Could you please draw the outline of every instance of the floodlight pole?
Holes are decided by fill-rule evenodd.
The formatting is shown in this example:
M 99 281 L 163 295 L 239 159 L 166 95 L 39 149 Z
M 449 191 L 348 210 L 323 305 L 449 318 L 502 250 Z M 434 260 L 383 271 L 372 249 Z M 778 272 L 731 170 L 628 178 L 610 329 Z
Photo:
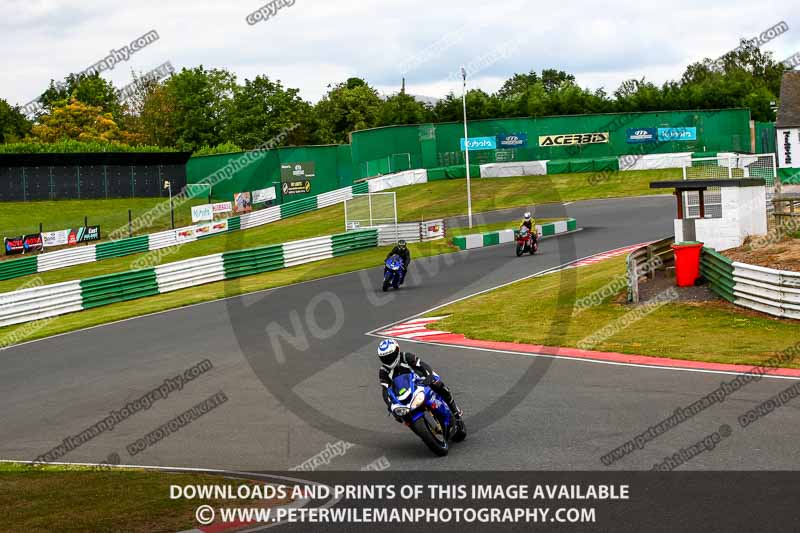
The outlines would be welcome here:
M 464 146 L 465 152 L 466 174 L 468 213 L 468 225 L 471 230 L 472 226 L 472 217 L 471 194 L 470 169 L 469 162 L 469 151 L 467 122 L 466 99 L 466 70 L 462 65 L 461 72 L 463 82 L 462 89 L 462 96 L 465 144 Z

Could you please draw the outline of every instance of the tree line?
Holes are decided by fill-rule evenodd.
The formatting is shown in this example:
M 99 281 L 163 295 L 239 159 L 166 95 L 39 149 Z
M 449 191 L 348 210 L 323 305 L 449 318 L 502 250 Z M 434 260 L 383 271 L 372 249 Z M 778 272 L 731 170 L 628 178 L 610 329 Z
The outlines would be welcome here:
M 179 70 L 163 80 L 134 76 L 133 90 L 122 97 L 111 83 L 97 75 L 87 76 L 69 75 L 63 84 L 52 81 L 40 97 L 41 109 L 35 117 L 27 117 L 0 97 L 0 142 L 34 146 L 71 142 L 135 147 L 144 146 L 191 151 L 198 155 L 251 149 L 292 127 L 284 145 L 348 143 L 352 131 L 381 126 L 461 120 L 462 112 L 461 96 L 451 93 L 433 105 L 424 104 L 402 90 L 385 98 L 361 78 L 354 77 L 328 87 L 327 93 L 315 105 L 300 98 L 298 89 L 286 86 L 264 74 L 239 82 L 234 74 L 224 69 L 208 69 L 201 66 Z M 466 102 L 469 119 L 528 117 L 600 113 L 749 107 L 754 121 L 774 121 L 782 74 L 786 67 L 753 44 L 743 40 L 738 48 L 715 60 L 706 59 L 688 66 L 680 79 L 669 81 L 659 86 L 643 78 L 626 80 L 610 95 L 603 89 L 591 91 L 578 85 L 574 75 L 554 68 L 514 74 L 493 95 L 476 88 L 467 93 Z

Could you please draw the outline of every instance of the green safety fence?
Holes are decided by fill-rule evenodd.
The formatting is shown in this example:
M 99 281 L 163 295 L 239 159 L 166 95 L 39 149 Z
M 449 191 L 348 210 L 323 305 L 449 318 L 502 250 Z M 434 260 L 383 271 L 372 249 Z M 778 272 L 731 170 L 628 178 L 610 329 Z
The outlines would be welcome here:
M 88 309 L 110 304 L 159 294 L 159 289 L 154 267 L 101 276 L 84 279 L 80 281 L 83 309 Z
M 715 251 L 713 248 L 703 247 L 701 257 L 700 271 L 701 275 L 709 281 L 709 288 L 715 293 L 729 302 L 735 302 L 734 289 L 735 284 L 733 276 L 734 269 L 732 264 L 732 260 Z
M 317 197 L 310 197 L 300 200 L 298 200 L 282 204 L 280 206 L 281 219 L 294 216 L 317 209 Z
M 149 235 L 144 235 L 136 237 L 96 244 L 96 260 L 100 260 L 128 255 L 135 253 L 145 252 L 149 250 Z
M 0 281 L 36 273 L 38 270 L 38 260 L 36 255 L 28 257 L 0 262 Z
M 279 244 L 264 247 L 226 252 L 222 254 L 225 278 L 228 279 L 271 271 L 281 269 L 285 267 L 283 250 L 283 246 Z
M 331 236 L 333 254 L 335 257 L 366 248 L 378 246 L 378 233 L 377 229 L 369 229 L 371 230 L 355 231 Z

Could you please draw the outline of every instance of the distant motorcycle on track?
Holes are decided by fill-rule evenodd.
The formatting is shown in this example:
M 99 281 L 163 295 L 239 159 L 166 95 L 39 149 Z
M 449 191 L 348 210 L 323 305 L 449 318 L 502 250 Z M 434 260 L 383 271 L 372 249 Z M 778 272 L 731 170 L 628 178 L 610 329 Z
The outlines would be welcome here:
M 390 286 L 395 289 L 399 289 L 399 287 L 402 283 L 404 274 L 403 269 L 404 267 L 403 262 L 399 255 L 395 254 L 386 259 L 384 267 L 384 277 L 382 285 L 382 289 L 385 293 Z
M 444 456 L 448 454 L 451 442 L 461 442 L 467 437 L 467 431 L 463 419 L 456 418 L 445 401 L 414 372 L 399 375 L 393 379 L 393 387 L 387 391 L 392 401 L 391 410 L 394 416 L 400 418 L 426 445 L 433 453 L 439 456 Z
M 535 254 L 538 250 L 538 237 L 535 233 L 535 231 L 531 231 L 523 225 L 522 228 L 516 232 L 516 256 L 519 257 L 525 253 L 529 253 L 531 255 Z

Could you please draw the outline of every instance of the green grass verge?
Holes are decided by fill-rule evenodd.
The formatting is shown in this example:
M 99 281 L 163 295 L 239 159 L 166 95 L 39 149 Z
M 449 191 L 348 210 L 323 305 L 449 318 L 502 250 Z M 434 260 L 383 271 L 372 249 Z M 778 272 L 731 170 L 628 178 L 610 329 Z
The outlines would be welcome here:
M 620 257 L 563 273 L 555 273 L 517 283 L 437 310 L 431 316 L 451 315 L 437 324 L 437 328 L 463 334 L 472 339 L 577 347 L 580 341 L 632 310 L 618 295 L 580 312 L 571 319 L 555 321 L 556 317 L 570 317 L 574 306 L 572 298 L 558 297 L 563 283 L 572 283 L 570 276 L 575 276 L 575 301 L 588 296 L 614 279 L 620 279 L 625 273 L 625 257 Z M 774 319 L 720 301 L 700 303 L 669 303 L 594 346 L 594 350 L 626 353 L 710 362 L 756 365 L 788 348 L 800 335 L 800 323 Z M 535 324 L 535 327 L 516 328 L 514 324 Z M 800 360 L 786 366 L 800 368 Z
M 44 231 L 54 231 L 83 226 L 85 216 L 89 225 L 101 225 L 101 238 L 118 229 L 128 227 L 128 209 L 132 210 L 134 220 L 162 202 L 168 202 L 168 198 L 126 198 L 124 199 L 37 201 L 21 202 L 1 202 L 0 207 L 0 236 L 8 237 L 39 232 L 40 222 Z M 176 227 L 191 225 L 191 206 L 206 203 L 204 199 L 193 199 L 175 209 L 175 221 Z M 133 233 L 137 235 L 166 230 L 172 226 L 168 211 L 166 216 L 156 218 L 151 226 Z
M 133 533 L 174 532 L 196 528 L 194 512 L 199 505 L 207 504 L 217 507 L 226 505 L 226 501 L 208 500 L 170 499 L 169 485 L 220 484 L 220 477 L 207 475 L 157 472 L 138 469 L 116 469 L 51 465 L 32 467 L 24 464 L 2 463 L 0 467 L 0 506 L 4 511 L 0 531 L 32 533 L 106 531 Z M 252 482 L 225 479 L 225 483 L 235 487 Z M 265 506 L 281 502 L 264 502 Z
M 139 265 L 146 255 L 150 266 L 221 252 L 266 245 L 341 232 L 344 227 L 344 206 L 338 205 L 259 227 L 152 252 L 148 252 L 41 273 L 0 282 L 0 293 L 16 290 L 36 278 L 49 284 L 124 271 Z M 385 251 L 372 250 L 337 259 L 265 274 L 230 282 L 222 282 L 57 317 L 23 338 L 29 340 L 121 319 L 263 289 L 374 266 L 381 264 Z M 664 171 L 612 173 L 606 181 L 593 186 L 588 184 L 589 174 L 573 174 L 538 177 L 477 179 L 473 181 L 473 207 L 476 212 L 507 207 L 518 207 L 538 202 L 575 200 L 585 197 L 643 194 L 653 192 L 646 186 L 652 180 L 665 178 Z M 399 220 L 415 220 L 462 214 L 466 209 L 463 192 L 464 180 L 447 180 L 397 189 Z M 432 255 L 455 250 L 443 240 L 411 247 L 415 256 Z M 508 227 L 510 223 L 497 223 L 474 228 L 470 232 L 491 231 Z M 0 335 L 5 335 L 25 324 L 0 328 Z M 137 199 L 143 202 L 156 202 L 160 199 Z M 117 201 L 93 200 L 84 202 L 113 202 Z M 447 237 L 460 234 L 461 228 Z M 491 200 L 492 193 L 497 199 L 497 203 Z M 50 202 L 60 205 L 66 202 Z
M 266 289 L 278 287 L 368 268 L 380 269 L 389 247 L 380 247 L 335 258 L 256 275 L 212 283 L 149 297 L 104 306 L 42 320 L 40 325 L 32 328 L 32 323 L 24 323 L 0 328 L 0 338 L 12 335 L 21 337 L 16 342 L 22 342 L 123 319 Z M 414 258 L 456 251 L 445 239 L 423 243 L 410 243 L 409 248 Z
M 681 179 L 681 169 L 661 169 L 659 170 L 615 172 L 602 174 L 592 173 L 558 174 L 554 175 L 504 178 L 477 178 L 471 180 L 472 207 L 474 213 L 551 202 L 577 201 L 588 199 L 663 194 L 663 190 L 649 189 L 650 181 L 673 179 Z M 435 181 L 396 189 L 399 215 L 401 219 L 414 220 L 462 215 L 467 212 L 465 179 Z M 596 184 L 591 184 L 588 179 L 594 176 L 603 178 Z

